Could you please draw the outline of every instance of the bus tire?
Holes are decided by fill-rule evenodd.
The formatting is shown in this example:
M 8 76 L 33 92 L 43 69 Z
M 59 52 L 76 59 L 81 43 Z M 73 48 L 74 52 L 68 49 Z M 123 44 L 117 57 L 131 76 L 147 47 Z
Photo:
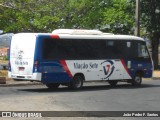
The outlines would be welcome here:
M 83 80 L 84 82 L 83 76 L 79 75 L 75 75 L 77 76 L 74 76 L 72 81 L 69 87 L 70 88 L 75 90 L 80 89 L 83 87 Z
M 45 85 L 49 88 L 47 89 L 49 89 L 53 90 L 58 88 L 60 84 L 58 83 L 49 83 Z
M 118 81 L 114 80 L 109 80 L 108 83 L 113 87 L 115 87 L 117 85 Z
M 132 85 L 137 87 L 141 85 L 142 79 L 142 78 L 140 74 L 137 74 L 134 78 L 133 80 L 132 78 Z

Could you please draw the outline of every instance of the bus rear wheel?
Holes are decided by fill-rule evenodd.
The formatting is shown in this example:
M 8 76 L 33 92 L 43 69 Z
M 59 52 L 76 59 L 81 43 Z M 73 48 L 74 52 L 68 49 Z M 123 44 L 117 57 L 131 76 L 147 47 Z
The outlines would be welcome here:
M 69 88 L 74 89 L 74 90 L 81 89 L 83 85 L 83 80 L 84 82 L 83 76 L 79 75 L 76 75 L 73 79 L 71 83 L 70 84 Z
M 45 85 L 49 88 L 47 89 L 49 89 L 53 90 L 58 88 L 60 84 L 58 83 L 50 83 Z
M 141 85 L 142 79 L 141 75 L 139 74 L 137 74 L 133 80 L 132 78 L 132 84 L 133 86 L 137 86 L 137 87 Z
M 108 83 L 113 87 L 115 87 L 117 85 L 118 81 L 112 80 L 113 81 L 109 80 Z

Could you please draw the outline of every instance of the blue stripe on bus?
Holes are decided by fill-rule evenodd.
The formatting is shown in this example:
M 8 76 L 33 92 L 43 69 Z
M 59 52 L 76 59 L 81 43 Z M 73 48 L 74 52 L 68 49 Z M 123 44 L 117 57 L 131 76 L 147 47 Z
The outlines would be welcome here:
M 133 79 L 138 71 L 141 71 L 143 73 L 143 77 L 146 78 L 151 78 L 152 76 L 152 71 L 151 67 L 152 69 L 152 64 L 150 62 L 146 62 L 135 60 L 124 60 L 123 63 L 124 65 L 125 63 L 126 67 L 125 69 L 126 69 L 128 73 L 131 77 Z M 131 67 L 129 68 L 127 68 L 127 62 L 130 61 L 131 63 Z
M 68 73 L 64 68 L 64 67 L 61 63 L 60 61 L 53 61 L 51 62 L 44 62 L 40 64 L 40 68 L 39 69 L 42 74 L 42 82 L 45 83 L 66 83 L 70 82 L 72 78 L 71 77 L 69 73 L 68 75 Z

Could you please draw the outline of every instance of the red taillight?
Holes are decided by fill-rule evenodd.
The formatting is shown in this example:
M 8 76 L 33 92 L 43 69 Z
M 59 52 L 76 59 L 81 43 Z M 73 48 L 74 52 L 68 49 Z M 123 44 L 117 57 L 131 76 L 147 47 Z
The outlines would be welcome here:
M 35 61 L 34 64 L 34 71 L 37 72 L 38 70 L 38 61 Z
M 38 67 L 38 61 L 35 61 L 34 64 L 35 67 Z
M 59 39 L 59 36 L 55 34 L 50 35 L 50 37 L 54 39 Z

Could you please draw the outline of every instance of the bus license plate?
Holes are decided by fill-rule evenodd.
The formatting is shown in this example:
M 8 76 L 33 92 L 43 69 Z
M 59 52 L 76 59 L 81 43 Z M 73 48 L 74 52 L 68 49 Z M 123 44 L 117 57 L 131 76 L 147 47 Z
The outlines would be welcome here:
M 19 71 L 24 71 L 25 68 L 23 67 L 19 67 Z

